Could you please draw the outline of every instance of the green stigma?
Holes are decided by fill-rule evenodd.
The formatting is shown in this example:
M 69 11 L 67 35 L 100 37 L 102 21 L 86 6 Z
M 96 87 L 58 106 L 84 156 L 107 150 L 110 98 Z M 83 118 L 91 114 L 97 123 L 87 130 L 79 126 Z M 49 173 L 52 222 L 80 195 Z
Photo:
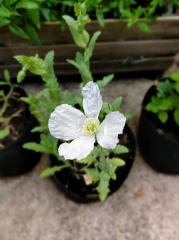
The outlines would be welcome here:
M 83 129 L 82 127 L 84 133 L 86 133 L 90 135 L 95 134 L 97 132 L 99 125 L 99 120 L 96 118 L 87 118 L 84 123 L 83 125 Z
M 88 124 L 86 129 L 89 134 L 92 134 L 96 132 L 97 128 L 96 124 L 92 123 L 91 123 L 89 124 Z

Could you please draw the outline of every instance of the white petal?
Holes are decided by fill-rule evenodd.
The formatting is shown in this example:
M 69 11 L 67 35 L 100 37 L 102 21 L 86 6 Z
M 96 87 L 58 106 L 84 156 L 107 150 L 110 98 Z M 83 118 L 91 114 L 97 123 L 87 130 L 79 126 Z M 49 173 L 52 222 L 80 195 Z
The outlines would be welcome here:
M 92 81 L 89 81 L 85 86 L 82 91 L 83 99 L 83 105 L 84 111 L 87 117 L 98 117 L 100 111 L 102 107 L 103 102 L 102 99 L 98 85 Z
M 125 125 L 126 119 L 124 115 L 119 112 L 112 112 L 108 114 L 107 113 L 106 117 L 103 122 L 102 122 L 96 135 L 97 141 L 101 146 L 108 149 L 112 149 L 116 147 L 117 143 L 119 142 L 118 135 L 119 134 L 121 134 Z
M 67 104 L 63 104 L 59 106 L 52 112 L 48 124 L 49 130 L 52 136 L 56 137 L 56 138 L 68 141 L 68 140 L 72 140 L 82 135 L 81 130 L 82 125 L 83 127 L 83 123 L 86 118 L 82 112 L 78 110 Z
M 79 160 L 84 158 L 88 156 L 93 149 L 94 148 L 95 136 L 89 135 L 84 135 L 78 138 L 77 138 L 70 143 L 64 143 L 59 146 L 59 155 L 64 156 L 65 159 L 68 160 L 72 160 L 74 159 Z

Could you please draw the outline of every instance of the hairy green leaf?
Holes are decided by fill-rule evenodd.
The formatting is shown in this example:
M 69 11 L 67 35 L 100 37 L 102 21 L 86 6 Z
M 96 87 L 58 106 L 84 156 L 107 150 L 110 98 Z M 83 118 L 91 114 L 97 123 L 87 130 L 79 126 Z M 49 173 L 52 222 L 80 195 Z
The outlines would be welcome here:
M 82 48 L 86 48 L 89 41 L 89 35 L 88 33 L 84 28 L 81 32 L 78 25 L 76 21 L 71 17 L 67 15 L 64 15 L 63 17 L 67 24 L 70 30 L 72 36 L 74 40 L 77 45 L 78 46 Z
M 117 147 L 112 150 L 115 154 L 122 154 L 130 152 L 129 151 L 129 150 L 126 146 L 118 144 L 119 145 L 115 146 Z
M 97 188 L 98 194 L 99 192 L 99 197 L 101 201 L 104 201 L 108 195 L 110 191 L 109 186 L 110 178 L 108 174 L 102 171 L 100 174 L 100 179 L 99 184 Z
M 44 177 L 43 178 L 47 177 L 52 176 L 57 172 L 58 172 L 67 167 L 66 165 L 62 165 L 60 166 L 48 167 L 41 172 L 40 177 Z
M 104 76 L 102 80 L 99 80 L 95 83 L 97 83 L 100 89 L 101 90 L 102 90 L 113 80 L 114 76 L 114 74 L 109 74 L 111 75 Z

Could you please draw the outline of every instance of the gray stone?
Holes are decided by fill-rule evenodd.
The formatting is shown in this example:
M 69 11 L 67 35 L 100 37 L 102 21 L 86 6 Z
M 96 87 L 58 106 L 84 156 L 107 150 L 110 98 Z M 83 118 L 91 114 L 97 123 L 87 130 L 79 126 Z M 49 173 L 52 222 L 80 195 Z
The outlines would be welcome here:
M 103 203 L 97 203 L 86 205 L 83 204 L 79 205 L 67 199 L 60 193 L 51 179 L 40 179 L 39 173 L 44 164 L 43 160 L 31 173 L 18 177 L 0 179 L 0 240 L 179 240 L 179 176 L 170 176 L 157 173 L 150 168 L 142 159 L 138 152 L 133 167 L 127 179 L 121 188 Z M 152 82 L 145 79 L 135 80 L 113 81 L 104 93 L 104 99 L 112 101 L 114 97 L 122 95 L 124 99 L 122 109 L 126 111 L 134 111 L 134 118 L 130 121 L 130 125 L 136 132 L 141 102 L 144 94 Z M 28 84 L 25 86 L 32 95 L 40 87 L 38 83 L 35 87 Z M 76 89 L 78 84 L 68 83 L 62 85 L 71 89 Z

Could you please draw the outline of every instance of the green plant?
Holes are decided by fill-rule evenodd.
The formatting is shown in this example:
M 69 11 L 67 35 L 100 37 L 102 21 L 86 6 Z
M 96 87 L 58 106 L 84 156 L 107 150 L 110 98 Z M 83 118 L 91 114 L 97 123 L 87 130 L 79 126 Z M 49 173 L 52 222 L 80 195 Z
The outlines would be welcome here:
M 27 39 L 31 39 L 33 43 L 40 44 L 40 40 L 37 31 L 42 25 L 46 21 L 62 21 L 62 16 L 69 13 L 73 14 L 73 6 L 79 2 L 76 0 L 47 0 L 49 1 L 41 0 L 0 0 L 0 27 L 7 26 L 11 32 L 22 38 Z M 113 18 L 124 18 L 128 20 L 128 25 L 129 27 L 137 23 L 142 31 L 148 32 L 150 28 L 149 27 L 148 22 L 152 19 L 156 18 L 162 14 L 160 10 L 164 9 L 164 12 L 172 13 L 174 9 L 179 7 L 179 1 L 177 0 L 168 1 L 164 0 L 153 0 L 149 1 L 131 0 L 127 1 L 123 0 L 116 0 L 112 1 L 102 0 L 86 0 L 85 3 L 87 7 L 87 11 L 91 18 L 96 18 L 103 27 L 105 24 L 105 19 L 109 16 Z M 79 1 L 80 3 L 85 1 Z
M 104 200 L 107 196 L 109 192 L 109 185 L 110 179 L 116 179 L 116 169 L 123 166 L 125 163 L 122 159 L 114 157 L 116 153 L 117 155 L 128 152 L 128 150 L 125 146 L 119 145 L 114 149 L 104 149 L 98 145 L 94 149 L 88 156 L 83 159 L 77 161 L 77 165 L 74 161 L 65 160 L 64 156 L 59 156 L 57 149 L 58 142 L 57 139 L 51 136 L 48 130 L 48 122 L 51 114 L 58 105 L 69 104 L 73 106 L 77 106 L 81 111 L 83 100 L 79 91 L 72 93 L 68 91 L 62 91 L 57 79 L 53 68 L 54 54 L 53 52 L 49 52 L 43 60 L 37 54 L 35 57 L 19 56 L 14 57 L 22 65 L 22 69 L 18 75 L 18 81 L 21 82 L 25 77 L 27 70 L 36 75 L 40 75 L 44 83 L 44 89 L 40 91 L 37 95 L 24 98 L 22 99 L 29 104 L 31 113 L 35 116 L 39 123 L 39 125 L 32 130 L 33 132 L 37 131 L 41 133 L 40 143 L 31 142 L 24 145 L 25 148 L 44 153 L 52 154 L 59 159 L 59 166 L 51 167 L 46 168 L 41 174 L 42 177 L 50 176 L 64 168 L 71 168 L 76 175 L 83 175 L 86 182 L 86 184 L 95 183 L 100 199 Z M 88 20 L 84 3 L 75 6 L 75 11 L 77 18 L 76 20 L 71 17 L 65 15 L 64 18 L 67 23 L 68 24 L 73 37 L 76 44 L 83 49 L 83 53 L 78 52 L 76 55 L 75 60 L 68 60 L 68 62 L 74 65 L 78 69 L 82 79 L 81 89 L 88 83 L 93 80 L 93 77 L 90 68 L 90 59 L 92 55 L 96 40 L 100 32 L 96 32 L 91 38 L 85 27 Z M 103 121 L 106 114 L 110 113 L 112 111 L 119 111 L 122 100 L 120 96 L 110 104 L 104 102 L 98 120 Z M 96 81 L 101 91 L 112 79 L 114 75 L 109 75 L 100 80 Z M 94 130 L 92 123 L 88 131 Z
M 146 106 L 146 110 L 158 115 L 159 120 L 164 124 L 168 121 L 170 115 L 172 114 L 174 120 L 177 125 L 179 125 L 179 72 L 175 72 L 177 73 L 174 73 L 169 77 L 163 80 L 157 82 L 157 92 L 155 96 L 152 96 L 151 100 Z
M 11 102 L 13 100 L 17 102 L 20 101 L 16 95 L 15 97 L 14 90 L 17 85 L 12 83 L 11 80 L 10 74 L 8 70 L 4 70 L 4 76 L 2 80 L 1 78 L 0 85 L 1 86 L 3 86 L 0 91 L 0 107 L 1 105 L 0 114 L 0 138 L 1 142 L 0 145 L 0 149 L 3 148 L 4 148 L 3 140 L 11 134 L 12 126 L 11 127 L 11 122 L 14 118 L 19 117 L 24 109 L 22 108 L 21 108 L 17 111 L 14 112 L 14 111 L 9 112 L 8 110 L 10 105 L 10 100 Z

